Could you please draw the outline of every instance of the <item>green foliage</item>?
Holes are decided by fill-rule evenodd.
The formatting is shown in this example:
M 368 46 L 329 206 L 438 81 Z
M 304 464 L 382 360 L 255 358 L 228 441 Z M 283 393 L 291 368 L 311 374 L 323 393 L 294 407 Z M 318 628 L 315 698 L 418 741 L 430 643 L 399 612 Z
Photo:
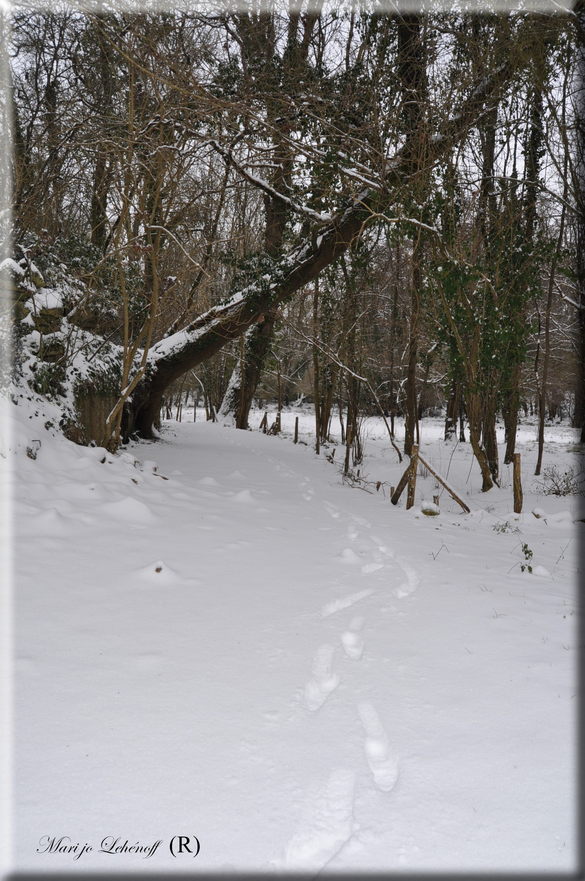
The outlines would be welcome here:
M 522 542 L 521 545 L 522 552 L 526 561 L 526 563 L 521 564 L 521 572 L 528 571 L 530 574 L 533 571 L 531 563 L 533 556 L 533 552 L 526 543 Z
M 56 398 L 63 397 L 66 393 L 65 387 L 66 373 L 65 367 L 61 364 L 47 363 L 38 362 L 35 366 L 33 373 L 32 379 L 29 379 L 29 384 L 32 390 L 38 394 L 50 400 L 55 400 Z
M 504 521 L 503 523 L 497 523 L 492 526 L 493 531 L 500 534 L 511 533 L 519 533 L 520 531 L 518 527 L 514 526 L 508 521 Z

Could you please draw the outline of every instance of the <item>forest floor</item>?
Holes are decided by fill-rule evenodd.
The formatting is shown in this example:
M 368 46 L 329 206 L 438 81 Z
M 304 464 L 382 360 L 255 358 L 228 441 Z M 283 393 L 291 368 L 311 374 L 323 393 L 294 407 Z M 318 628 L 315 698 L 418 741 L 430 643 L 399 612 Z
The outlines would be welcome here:
M 280 437 L 236 430 L 183 413 L 183 422 L 166 421 L 160 442 L 132 444 L 115 457 L 98 448 L 78 447 L 42 427 L 47 414 L 6 403 L 13 417 L 13 433 L 2 446 L 3 487 L 13 486 L 14 612 L 14 869 L 46 873 L 204 870 L 282 872 L 573 870 L 577 861 L 578 544 L 583 528 L 576 495 L 547 495 L 547 481 L 533 476 L 536 454 L 535 425 L 521 425 L 518 447 L 522 457 L 524 513 L 514 516 L 510 468 L 503 467 L 502 486 L 485 494 L 468 444 L 442 442 L 442 419 L 422 420 L 421 454 L 460 493 L 472 512 L 465 515 L 442 489 L 439 516 L 423 515 L 420 502 L 437 494 L 431 477 L 419 477 L 414 508 L 390 505 L 388 489 L 404 471 L 379 419 L 367 421 L 362 489 L 343 483 L 332 445 L 315 455 L 311 414 L 300 412 L 300 444 L 291 443 L 295 410 L 285 413 Z M 544 465 L 577 470 L 577 432 L 563 424 L 547 427 Z

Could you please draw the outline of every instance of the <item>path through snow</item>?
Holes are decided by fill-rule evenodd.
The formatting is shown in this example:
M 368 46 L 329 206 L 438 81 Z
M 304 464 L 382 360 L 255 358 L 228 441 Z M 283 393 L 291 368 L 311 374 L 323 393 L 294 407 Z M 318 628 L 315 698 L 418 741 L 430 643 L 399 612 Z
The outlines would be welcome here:
M 17 732 L 17 867 L 37 870 L 145 868 L 127 856 L 114 863 L 95 851 L 74 864 L 69 856 L 37 854 L 38 840 L 47 833 L 95 843 L 111 833 L 140 841 L 196 833 L 201 843 L 197 868 L 340 870 L 567 869 L 576 855 L 573 834 L 575 683 L 574 557 L 570 548 L 561 560 L 557 546 L 571 538 L 573 523 L 560 519 L 553 534 L 541 520 L 527 516 L 520 527 L 549 577 L 529 578 L 514 565 L 518 535 L 493 532 L 495 517 L 451 514 L 429 518 L 341 485 L 335 468 L 291 441 L 204 423 L 167 425 L 162 443 L 135 445 L 119 458 L 45 436 L 36 461 L 17 455 L 16 543 L 19 557 L 16 598 Z M 168 854 L 159 853 L 149 868 L 181 869 Z M 24 445 L 35 421 L 17 426 L 13 448 Z

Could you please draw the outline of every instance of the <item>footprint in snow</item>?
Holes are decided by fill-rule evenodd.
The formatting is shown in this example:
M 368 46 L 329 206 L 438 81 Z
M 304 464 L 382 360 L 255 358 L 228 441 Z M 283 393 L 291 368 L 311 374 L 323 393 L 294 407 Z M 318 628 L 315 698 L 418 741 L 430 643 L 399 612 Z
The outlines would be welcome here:
M 371 595 L 375 592 L 374 589 L 368 589 L 334 600 L 324 605 L 321 610 L 321 617 L 327 617 L 341 610 L 349 607 L 355 603 Z
M 383 568 L 384 568 L 384 564 L 377 562 L 372 562 L 365 565 L 361 567 L 361 572 L 364 574 L 370 574 Z
M 391 749 L 386 732 L 376 711 L 371 703 L 361 703 L 358 707 L 358 713 L 366 735 L 364 745 L 367 761 L 374 778 L 374 782 L 378 789 L 384 792 L 390 792 L 394 787 L 397 781 L 399 772 L 398 761 Z
M 340 683 L 339 675 L 332 673 L 331 667 L 335 649 L 333 645 L 324 644 L 316 652 L 313 663 L 312 677 L 305 687 L 303 698 L 304 705 L 309 712 L 316 712 L 323 704 Z
M 364 644 L 361 632 L 364 622 L 364 617 L 357 617 L 351 620 L 348 630 L 341 635 L 341 640 L 347 656 L 354 660 L 360 660 L 363 654 Z
M 364 518 L 360 517 L 356 515 L 353 514 L 351 515 L 354 521 L 365 528 L 370 529 L 371 527 L 371 523 Z
M 343 563 L 354 565 L 359 565 L 362 561 L 352 548 L 344 548 L 336 557 L 336 559 Z
M 228 550 L 238 551 L 249 547 L 251 543 L 249 541 L 242 540 L 228 543 L 224 547 Z
M 403 571 L 406 576 L 407 580 L 392 591 L 397 598 L 402 598 L 410 594 L 417 589 L 420 583 L 420 576 L 412 566 L 402 558 L 396 556 L 393 550 L 384 545 L 377 547 L 380 552 L 394 560 Z
M 333 770 L 324 786 L 307 794 L 300 819 L 296 831 L 286 847 L 284 859 L 279 862 L 278 868 L 289 869 L 318 871 L 329 863 L 349 841 L 355 830 L 353 815 L 355 774 L 350 769 L 338 768 Z

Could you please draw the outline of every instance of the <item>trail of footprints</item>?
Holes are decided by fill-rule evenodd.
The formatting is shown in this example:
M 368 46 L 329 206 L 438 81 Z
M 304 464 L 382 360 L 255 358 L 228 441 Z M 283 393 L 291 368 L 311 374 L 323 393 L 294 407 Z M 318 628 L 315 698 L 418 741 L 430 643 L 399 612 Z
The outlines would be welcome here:
M 354 838 L 358 828 L 354 818 L 354 802 L 355 772 L 346 768 L 335 768 L 321 787 L 313 787 L 307 794 L 296 830 L 286 848 L 284 860 L 278 862 L 279 868 L 320 870 L 333 861 L 341 850 L 360 845 Z M 364 755 L 375 786 L 381 793 L 391 793 L 399 779 L 399 763 L 377 711 L 370 702 L 360 702 L 357 707 L 357 715 L 362 727 Z M 311 675 L 302 695 L 302 705 L 309 714 L 317 714 L 340 683 L 340 676 L 334 671 L 335 646 L 326 642 L 318 648 L 313 660 Z M 403 571 L 405 580 L 392 591 L 397 598 L 406 597 L 418 587 L 420 579 L 418 574 L 403 558 L 399 557 L 376 536 L 372 534 L 371 539 L 376 547 L 370 563 L 363 563 L 363 558 L 348 547 L 339 556 L 340 561 L 350 564 L 359 564 L 361 573 L 367 575 L 384 567 L 389 559 Z M 363 629 L 365 622 L 364 616 L 354 616 L 340 636 L 341 645 L 348 659 L 359 663 L 364 653 Z M 372 587 L 338 598 L 321 607 L 321 617 L 326 618 L 350 607 L 375 593 Z M 338 509 L 327 501 L 324 506 L 332 518 L 339 519 L 342 512 L 353 519 L 346 532 L 351 543 L 356 541 L 359 535 L 355 522 L 367 529 L 372 528 L 368 522 Z

